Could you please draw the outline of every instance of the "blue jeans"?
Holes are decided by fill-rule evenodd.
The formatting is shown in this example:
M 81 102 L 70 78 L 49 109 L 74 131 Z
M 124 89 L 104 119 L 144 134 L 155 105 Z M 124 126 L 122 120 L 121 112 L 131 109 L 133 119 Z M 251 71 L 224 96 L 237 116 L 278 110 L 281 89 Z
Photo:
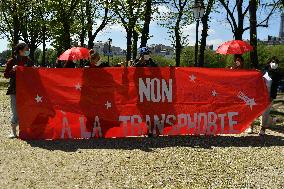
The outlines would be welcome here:
M 13 125 L 18 125 L 19 123 L 17 111 L 16 102 L 16 95 L 10 95 L 11 103 L 11 108 L 12 112 L 11 123 Z

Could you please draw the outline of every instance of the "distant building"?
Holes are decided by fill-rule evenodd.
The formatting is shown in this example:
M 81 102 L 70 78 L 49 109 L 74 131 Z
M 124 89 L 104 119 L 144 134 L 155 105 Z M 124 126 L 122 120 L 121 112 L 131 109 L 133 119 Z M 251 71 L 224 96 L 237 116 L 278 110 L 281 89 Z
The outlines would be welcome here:
M 164 45 L 162 44 L 151 44 L 149 48 L 152 53 L 152 54 L 157 55 L 159 55 L 171 58 L 174 56 L 175 50 L 173 47 Z
M 284 45 L 284 13 L 282 13 L 281 16 L 280 26 L 279 35 L 278 37 L 268 35 L 268 37 L 267 41 L 263 41 L 265 44 L 270 45 Z
M 94 47 L 93 49 L 100 54 L 102 54 L 107 55 L 109 50 L 109 46 L 108 42 L 105 42 L 99 41 L 95 43 L 94 42 Z M 119 47 L 111 46 L 111 51 L 113 55 L 118 56 L 124 55 L 124 53 L 123 49 L 122 49 Z

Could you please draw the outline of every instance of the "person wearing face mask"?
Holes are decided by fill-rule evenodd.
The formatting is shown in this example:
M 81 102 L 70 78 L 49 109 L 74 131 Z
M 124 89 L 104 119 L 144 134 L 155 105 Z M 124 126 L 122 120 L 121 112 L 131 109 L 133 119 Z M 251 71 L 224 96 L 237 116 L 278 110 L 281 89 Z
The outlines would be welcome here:
M 264 78 L 265 78 L 269 93 L 270 93 L 271 104 L 263 114 L 262 117 L 262 126 L 259 135 L 265 135 L 265 133 L 266 129 L 270 126 L 270 122 L 271 118 L 270 117 L 270 113 L 274 98 L 275 100 L 277 96 L 277 90 L 280 84 L 282 77 L 282 76 L 279 69 L 279 61 L 276 57 L 272 57 L 267 63 L 264 69 Z
M 151 59 L 150 53 L 151 54 L 150 50 L 146 47 L 143 47 L 139 49 L 139 53 L 140 55 L 139 59 L 138 59 L 135 61 L 133 66 L 136 67 L 155 67 L 159 66 Z
M 8 88 L 7 93 L 7 95 L 10 95 L 12 115 L 11 122 L 11 127 L 12 131 L 10 135 L 9 134 L 9 138 L 16 138 L 17 136 L 17 130 L 16 128 L 19 122 L 18 117 L 16 105 L 16 68 L 19 66 L 25 66 L 30 67 L 34 65 L 28 57 L 30 54 L 29 48 L 27 44 L 23 43 L 19 43 L 15 48 L 14 50 L 13 57 L 7 61 L 5 70 L 4 75 L 5 78 L 10 79 Z

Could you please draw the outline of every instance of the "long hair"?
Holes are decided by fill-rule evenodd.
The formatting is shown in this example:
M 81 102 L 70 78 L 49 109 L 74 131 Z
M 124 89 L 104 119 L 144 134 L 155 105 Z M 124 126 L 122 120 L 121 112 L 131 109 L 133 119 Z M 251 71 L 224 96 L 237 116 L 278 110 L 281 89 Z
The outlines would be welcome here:
M 277 57 L 275 56 L 271 57 L 273 58 L 268 59 L 267 64 L 268 65 L 272 62 L 276 62 L 274 63 L 279 64 L 279 61 Z
M 19 43 L 19 45 L 18 43 L 14 49 L 13 56 L 13 58 L 17 58 L 15 57 L 18 56 L 20 51 L 25 49 L 25 48 L 29 46 L 25 43 Z

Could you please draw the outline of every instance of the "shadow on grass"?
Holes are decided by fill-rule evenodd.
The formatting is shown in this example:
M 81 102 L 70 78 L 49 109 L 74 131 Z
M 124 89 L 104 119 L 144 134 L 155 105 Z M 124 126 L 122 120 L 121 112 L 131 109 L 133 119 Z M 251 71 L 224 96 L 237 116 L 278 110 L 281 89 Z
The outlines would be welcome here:
M 269 129 L 276 132 L 284 134 L 284 126 L 280 125 L 274 125 L 269 128 Z
M 86 140 L 78 140 L 56 141 L 26 141 L 33 147 L 37 147 L 53 151 L 58 150 L 66 152 L 74 152 L 80 149 L 117 149 L 130 150 L 139 149 L 146 152 L 150 152 L 156 148 L 179 147 L 187 147 L 196 148 L 211 149 L 214 147 L 263 147 L 280 146 L 284 146 L 284 137 L 266 135 L 268 136 L 263 137 L 257 136 L 215 136 L 217 137 L 209 136 L 182 136 L 172 137 L 144 138 L 132 138 L 110 139 Z
M 279 104 L 284 104 L 284 100 L 275 100 L 275 104 L 281 103 Z
M 284 112 L 281 112 L 276 110 L 272 110 L 271 113 L 271 115 L 277 115 L 284 116 Z

